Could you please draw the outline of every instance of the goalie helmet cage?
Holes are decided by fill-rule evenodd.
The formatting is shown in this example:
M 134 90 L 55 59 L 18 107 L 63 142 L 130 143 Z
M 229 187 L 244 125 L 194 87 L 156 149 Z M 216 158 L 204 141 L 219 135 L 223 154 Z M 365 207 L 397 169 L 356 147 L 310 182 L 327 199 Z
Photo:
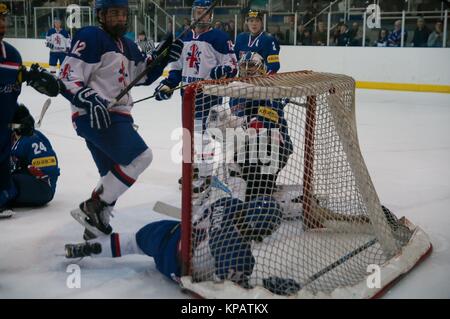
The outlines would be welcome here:
M 372 298 L 380 296 L 389 287 L 428 255 L 433 248 L 426 233 L 405 218 L 398 219 L 386 208 L 382 207 L 367 170 L 359 147 L 355 115 L 355 83 L 352 78 L 344 75 L 299 71 L 260 77 L 198 82 L 187 87 L 183 99 L 183 162 L 181 256 L 183 264 L 182 288 L 206 298 Z M 206 110 L 215 105 L 224 112 L 229 108 L 230 101 L 239 98 L 239 106 L 250 105 L 258 109 L 248 112 L 263 120 L 278 122 L 279 132 L 288 132 L 278 149 L 281 154 L 286 147 L 286 136 L 293 142 L 286 162 L 276 176 L 276 186 L 272 185 L 268 195 L 281 205 L 282 211 L 281 223 L 261 240 L 250 240 L 251 254 L 254 259 L 245 283 L 217 276 L 215 265 L 207 255 L 212 253 L 208 244 L 194 246 L 193 216 L 198 208 L 198 200 L 193 195 L 194 155 L 194 118 L 204 121 L 207 116 Z M 231 164 L 219 164 L 210 174 L 231 189 L 228 168 Z M 222 256 L 221 265 L 234 262 L 222 258 L 235 258 L 235 264 L 250 262 L 241 258 L 239 253 Z M 283 104 L 285 122 L 281 121 L 282 113 L 272 113 L 266 108 L 274 103 Z M 246 169 L 247 161 L 239 164 L 241 171 Z M 226 245 L 230 243 L 225 236 L 220 244 Z M 248 188 L 255 187 L 256 183 L 248 182 L 246 178 Z M 228 247 L 220 247 L 226 252 Z

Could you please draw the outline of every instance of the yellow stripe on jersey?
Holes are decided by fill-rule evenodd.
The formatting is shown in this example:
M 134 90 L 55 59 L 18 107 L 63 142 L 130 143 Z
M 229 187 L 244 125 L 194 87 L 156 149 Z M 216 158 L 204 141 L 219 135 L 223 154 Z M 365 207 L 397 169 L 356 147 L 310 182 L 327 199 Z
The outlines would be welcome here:
M 279 119 L 278 112 L 268 107 L 264 107 L 260 106 L 258 109 L 258 115 L 268 119 L 276 123 L 278 123 Z
M 51 157 L 46 157 L 36 158 L 32 160 L 32 165 L 36 167 L 44 167 L 55 166 L 57 165 L 55 156 L 49 156 Z
M 269 55 L 267 58 L 268 63 L 274 63 L 279 62 L 279 55 Z

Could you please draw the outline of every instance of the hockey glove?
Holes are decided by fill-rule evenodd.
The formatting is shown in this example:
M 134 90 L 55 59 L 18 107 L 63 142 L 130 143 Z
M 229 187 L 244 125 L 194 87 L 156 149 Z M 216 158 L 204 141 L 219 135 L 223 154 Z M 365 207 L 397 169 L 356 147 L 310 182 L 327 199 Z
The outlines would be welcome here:
M 230 66 L 224 65 L 226 66 L 217 66 L 211 69 L 210 75 L 211 79 L 218 80 L 216 79 L 229 78 L 234 77 L 236 73 Z
M 85 109 L 90 117 L 90 123 L 91 127 L 99 130 L 108 128 L 111 124 L 111 121 L 108 109 L 109 102 L 98 95 L 99 94 L 89 87 L 84 87 L 76 93 L 74 97 L 72 102 L 75 106 L 80 108 Z
M 46 42 L 46 46 L 51 49 L 55 48 L 54 47 L 54 45 L 52 43 L 48 42 Z
M 159 85 L 156 88 L 154 93 L 155 97 L 155 99 L 159 101 L 166 100 L 170 99 L 173 94 L 173 85 L 166 79 L 162 81 L 161 81 Z
M 174 62 L 180 59 L 180 57 L 181 57 L 184 44 L 182 40 L 178 39 L 176 40 L 171 45 L 171 46 L 169 50 L 169 54 L 168 63 Z
M 17 81 L 20 83 L 26 82 L 27 84 L 31 86 L 39 92 L 48 96 L 53 97 L 57 96 L 60 92 L 64 90 L 64 85 L 61 80 L 58 79 L 46 70 L 39 66 L 39 64 L 33 64 L 28 71 L 24 65 L 19 68 Z

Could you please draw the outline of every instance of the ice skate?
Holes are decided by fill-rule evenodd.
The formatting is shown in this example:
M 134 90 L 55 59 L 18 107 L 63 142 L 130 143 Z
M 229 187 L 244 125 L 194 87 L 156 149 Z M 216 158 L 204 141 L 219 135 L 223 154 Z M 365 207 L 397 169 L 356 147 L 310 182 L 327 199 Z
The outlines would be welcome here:
M 109 225 L 110 207 L 107 203 L 103 202 L 98 196 L 94 196 L 86 201 L 80 204 L 79 208 L 71 211 L 71 216 L 86 228 L 83 238 L 87 239 L 91 239 L 97 236 L 108 235 L 112 232 L 112 227 Z
M 100 254 L 102 250 L 101 248 L 101 244 L 99 243 L 93 243 L 85 242 L 87 243 L 73 244 L 66 244 L 65 247 L 65 257 L 69 259 L 77 258 L 81 258 L 90 256 L 94 254 Z

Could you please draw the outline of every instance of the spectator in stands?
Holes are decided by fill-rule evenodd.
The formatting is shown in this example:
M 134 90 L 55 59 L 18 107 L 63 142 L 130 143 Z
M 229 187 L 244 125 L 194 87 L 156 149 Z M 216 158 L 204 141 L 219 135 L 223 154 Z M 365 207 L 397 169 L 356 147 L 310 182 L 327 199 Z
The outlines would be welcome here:
M 280 44 L 286 44 L 285 41 L 284 36 L 279 25 L 276 25 L 273 30 L 272 35 L 273 36 L 277 39 Z
M 318 24 L 318 28 L 317 32 L 313 33 L 312 42 L 313 40 L 313 45 L 322 46 L 326 46 L 327 44 L 327 31 L 325 27 L 325 25 L 323 21 L 319 21 Z
M 442 47 L 443 43 L 443 25 L 441 21 L 437 21 L 435 25 L 435 30 L 429 35 L 428 40 L 428 47 Z
M 297 28 L 297 45 L 302 45 L 304 36 L 304 33 L 306 29 L 303 24 L 300 24 Z
M 415 29 L 412 42 L 411 42 L 413 47 L 427 47 L 427 43 L 429 35 L 430 35 L 430 31 L 427 26 L 426 27 L 425 20 L 422 18 L 418 18 L 417 23 L 417 28 Z
M 400 47 L 401 45 L 401 40 L 403 34 L 404 41 L 406 44 L 407 36 L 407 32 L 403 31 L 402 28 L 402 22 L 401 20 L 397 20 L 394 24 L 394 29 L 390 34 L 388 37 L 388 46 L 391 47 Z
M 343 24 L 340 28 L 340 31 L 339 35 L 337 39 L 337 46 L 349 46 L 350 44 L 350 35 L 349 28 L 347 24 Z
M 225 32 L 227 32 L 229 36 L 233 41 L 234 43 L 235 37 L 235 22 L 234 20 L 230 20 L 226 25 Z
M 349 30 L 349 34 L 350 40 L 349 45 L 352 46 L 361 46 L 362 44 L 362 36 L 360 33 L 359 25 L 358 22 L 353 22 L 351 30 Z
M 183 23 L 183 24 L 176 32 L 176 36 L 179 36 L 184 30 L 189 28 L 191 22 L 190 21 L 188 18 L 184 18 Z
M 285 40 L 286 44 L 293 45 L 294 41 L 294 34 L 295 24 L 294 20 L 289 20 L 288 27 L 285 33 Z
M 217 29 L 222 30 L 223 32 L 223 27 L 222 22 L 218 21 L 216 22 L 215 23 L 214 28 Z
M 309 46 L 313 45 L 312 36 L 312 32 L 307 28 L 306 28 L 303 33 L 302 42 L 299 44 L 305 46 Z
M 379 32 L 378 39 L 374 42 L 374 46 L 379 47 L 387 47 L 388 45 L 388 30 L 384 28 L 382 28 Z

